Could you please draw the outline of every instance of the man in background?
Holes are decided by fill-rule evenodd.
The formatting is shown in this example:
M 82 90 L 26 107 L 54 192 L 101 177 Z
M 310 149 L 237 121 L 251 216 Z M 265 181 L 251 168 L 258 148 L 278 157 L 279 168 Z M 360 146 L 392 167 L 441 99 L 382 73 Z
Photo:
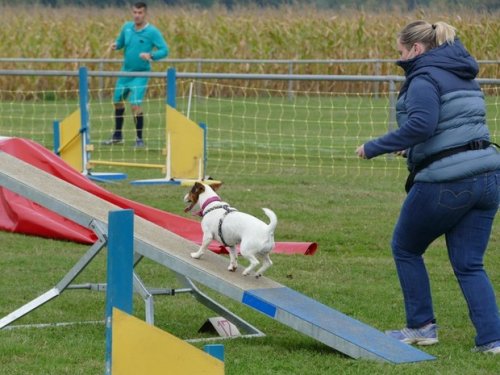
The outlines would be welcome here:
M 160 31 L 146 20 L 147 16 L 147 5 L 143 2 L 136 2 L 132 8 L 133 21 L 124 24 L 117 39 L 109 46 L 113 50 L 124 49 L 124 60 L 121 71 L 130 72 L 147 72 L 151 70 L 151 62 L 167 57 L 169 49 Z M 135 147 L 144 147 L 143 135 L 144 121 L 142 102 L 147 89 L 149 77 L 119 77 L 116 83 L 113 100 L 115 113 L 115 129 L 111 138 L 102 143 L 106 145 L 123 144 L 123 128 L 125 108 L 124 100 L 128 99 L 131 104 L 136 130 Z

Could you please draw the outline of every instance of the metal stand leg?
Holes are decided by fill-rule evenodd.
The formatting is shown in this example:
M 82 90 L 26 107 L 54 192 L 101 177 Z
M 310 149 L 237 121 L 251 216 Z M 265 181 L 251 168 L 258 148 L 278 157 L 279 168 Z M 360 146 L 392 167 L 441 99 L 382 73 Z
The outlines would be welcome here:
M 134 291 L 138 293 L 143 299 L 145 303 L 145 321 L 149 324 L 154 325 L 154 304 L 153 295 L 147 288 L 142 281 L 134 271 L 133 275 Z
M 145 305 L 145 319 L 147 323 L 154 325 L 154 295 L 168 295 L 172 296 L 177 294 L 186 293 L 192 294 L 198 301 L 236 326 L 246 332 L 245 337 L 261 337 L 266 335 L 264 333 L 211 298 L 204 293 L 188 278 L 183 275 L 174 272 L 178 280 L 183 286 L 183 288 L 169 289 L 163 288 L 148 288 L 143 282 L 136 272 L 134 272 L 134 290 L 143 298 Z M 135 266 L 139 263 L 142 258 L 136 256 Z
M 102 225 L 95 221 L 88 225 L 92 228 L 98 237 L 98 239 L 83 256 L 62 279 L 56 286 L 33 300 L 7 315 L 0 320 L 0 329 L 1 329 L 55 298 L 60 295 L 94 258 L 106 244 L 106 230 Z

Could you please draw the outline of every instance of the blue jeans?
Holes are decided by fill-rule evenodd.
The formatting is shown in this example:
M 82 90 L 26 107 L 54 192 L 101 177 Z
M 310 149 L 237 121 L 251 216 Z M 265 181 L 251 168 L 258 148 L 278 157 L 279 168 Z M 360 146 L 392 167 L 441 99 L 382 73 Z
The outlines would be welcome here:
M 488 243 L 495 215 L 499 207 L 500 195 L 500 170 L 457 181 L 438 183 L 428 183 L 416 182 L 410 191 L 402 207 L 400 215 L 393 234 L 392 245 L 393 254 L 403 294 L 408 328 L 418 328 L 434 319 L 434 315 L 428 274 L 423 259 L 424 252 L 434 240 L 444 234 L 451 264 L 469 309 L 469 315 L 477 333 L 475 341 L 477 345 L 483 345 L 500 339 L 500 318 L 493 287 L 483 267 L 483 259 Z

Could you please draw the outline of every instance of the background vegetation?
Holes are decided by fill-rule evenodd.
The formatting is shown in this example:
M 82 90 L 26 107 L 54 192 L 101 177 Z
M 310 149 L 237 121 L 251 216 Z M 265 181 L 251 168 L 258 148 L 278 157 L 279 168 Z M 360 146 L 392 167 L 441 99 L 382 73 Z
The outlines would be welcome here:
M 491 11 L 498 10 L 500 6 L 497 1 L 493 0 L 384 0 L 150 0 L 146 3 L 155 5 L 159 4 L 179 6 L 192 6 L 208 8 L 215 6 L 222 6 L 228 9 L 232 9 L 243 6 L 274 7 L 285 5 L 300 5 L 331 9 L 358 9 L 373 10 L 390 9 L 396 7 L 402 9 L 413 10 L 417 7 L 429 7 L 447 9 L 470 8 Z M 115 6 L 125 6 L 135 2 L 135 0 L 23 0 L 19 0 L 17 4 L 38 4 L 55 7 L 71 5 L 84 6 L 98 6 L 102 7 Z M 0 4 L 9 3 L 7 0 L 0 0 Z
M 413 20 L 422 18 L 431 21 L 443 20 L 455 26 L 461 39 L 473 56 L 480 60 L 498 60 L 500 17 L 486 13 L 472 12 L 440 12 L 423 9 L 413 12 L 394 10 L 390 12 L 338 11 L 296 6 L 278 8 L 239 8 L 232 11 L 219 7 L 208 9 L 189 9 L 176 7 L 156 6 L 150 10 L 150 21 L 161 29 L 170 47 L 170 58 L 231 59 L 396 59 L 395 36 L 404 25 Z M 130 9 L 126 7 L 108 7 L 103 9 L 71 7 L 57 9 L 36 7 L 2 7 L 0 13 L 2 49 L 1 56 L 13 58 L 86 58 L 117 59 L 113 64 L 86 64 L 93 70 L 118 70 L 122 52 L 108 52 L 108 46 L 117 35 L 123 23 L 130 19 Z M 365 64 L 298 64 L 293 67 L 296 74 L 394 74 L 401 75 L 402 71 L 390 61 L 377 67 L 373 63 Z M 0 76 L 0 88 L 15 91 L 76 89 L 76 79 L 45 77 L 20 77 Z M 202 66 L 203 72 L 289 73 L 287 64 L 249 64 L 209 63 Z M 0 69 L 46 69 L 77 70 L 77 64 L 37 64 L 1 62 Z M 481 65 L 480 78 L 498 78 L 499 63 Z M 196 63 L 176 64 L 177 70 L 193 72 L 198 70 Z M 168 62 L 154 64 L 155 71 L 163 71 L 172 64 Z M 105 80 L 105 86 L 110 88 L 115 80 Z M 272 84 L 286 86 L 287 82 Z

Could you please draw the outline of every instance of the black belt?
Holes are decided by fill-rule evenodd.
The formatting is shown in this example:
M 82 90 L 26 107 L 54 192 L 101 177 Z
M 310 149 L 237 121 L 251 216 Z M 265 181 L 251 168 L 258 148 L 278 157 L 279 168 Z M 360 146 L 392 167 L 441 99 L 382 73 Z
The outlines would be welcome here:
M 485 140 L 475 140 L 465 145 L 452 148 L 444 150 L 436 154 L 430 156 L 422 161 L 418 164 L 413 167 L 409 174 L 405 184 L 405 190 L 407 194 L 413 185 L 416 174 L 436 161 L 455 154 L 467 151 L 476 150 L 487 149 L 490 145 L 494 145 L 499 148 L 500 148 L 498 144 Z

